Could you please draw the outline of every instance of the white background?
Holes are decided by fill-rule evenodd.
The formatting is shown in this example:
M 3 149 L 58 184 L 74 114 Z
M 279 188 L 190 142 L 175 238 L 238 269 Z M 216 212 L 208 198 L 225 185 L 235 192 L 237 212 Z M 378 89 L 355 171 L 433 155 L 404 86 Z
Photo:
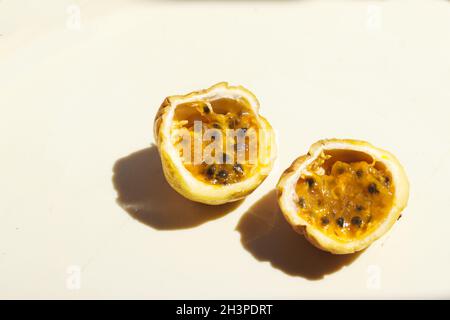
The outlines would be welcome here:
M 120 1 L 0 0 L 0 195 L 0 298 L 423 298 L 450 298 L 449 194 L 450 166 L 450 3 L 446 1 L 188 1 L 124 0 Z M 205 88 L 220 81 L 244 85 L 259 97 L 262 112 L 277 131 L 280 152 L 273 173 L 253 194 L 237 206 L 210 208 L 186 201 L 171 190 L 164 181 L 152 141 L 152 122 L 157 109 L 165 96 Z M 282 221 L 271 192 L 282 171 L 316 140 L 331 137 L 362 139 L 395 153 L 405 167 L 411 183 L 410 202 L 402 217 L 389 234 L 358 256 L 336 257 L 315 250 Z

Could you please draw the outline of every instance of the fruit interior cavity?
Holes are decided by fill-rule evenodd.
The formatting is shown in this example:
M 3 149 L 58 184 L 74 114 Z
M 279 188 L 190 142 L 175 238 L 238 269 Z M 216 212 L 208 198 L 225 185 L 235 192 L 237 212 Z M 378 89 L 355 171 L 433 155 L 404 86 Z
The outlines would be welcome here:
M 368 233 L 381 223 L 388 214 L 392 207 L 394 195 L 394 186 L 392 182 L 392 177 L 385 166 L 368 155 L 362 152 L 347 150 L 329 150 L 324 152 L 314 161 L 308 167 L 309 174 L 301 176 L 296 185 L 298 214 L 328 235 L 338 240 L 347 241 L 363 236 Z
M 178 105 L 175 111 L 172 136 L 174 145 L 180 150 L 180 156 L 186 169 L 190 171 L 196 178 L 214 185 L 224 185 L 239 182 L 250 176 L 256 168 L 256 164 L 249 160 L 254 159 L 258 149 L 258 140 L 257 136 L 258 128 L 255 117 L 248 107 L 248 102 L 243 99 L 236 100 L 227 98 L 220 98 L 211 101 L 201 100 Z M 201 134 L 201 149 L 196 151 L 194 141 L 197 134 Z M 200 124 L 200 131 L 194 128 Z M 185 135 L 182 139 L 180 131 Z M 189 139 L 185 138 L 187 133 Z

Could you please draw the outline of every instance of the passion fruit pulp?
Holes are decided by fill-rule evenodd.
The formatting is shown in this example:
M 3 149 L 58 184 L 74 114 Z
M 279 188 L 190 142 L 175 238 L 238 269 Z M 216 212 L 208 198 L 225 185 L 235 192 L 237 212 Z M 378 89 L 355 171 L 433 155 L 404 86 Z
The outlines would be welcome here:
M 248 109 L 247 102 L 225 98 L 221 98 L 207 102 L 203 101 L 201 102 L 197 101 L 189 103 L 184 103 L 176 108 L 174 120 L 179 122 L 179 127 L 187 130 L 190 137 L 194 140 L 196 120 L 202 124 L 202 134 L 210 132 L 206 142 L 201 145 L 201 153 L 204 154 L 207 147 L 213 144 L 217 144 L 219 152 L 212 152 L 213 159 L 208 164 L 205 160 L 194 165 L 190 159 L 195 152 L 195 144 L 191 144 L 191 148 L 187 155 L 183 153 L 184 148 L 178 145 L 184 143 L 181 139 L 174 144 L 180 151 L 180 155 L 183 159 L 183 165 L 198 179 L 214 185 L 219 184 L 223 185 L 238 182 L 244 180 L 253 174 L 257 164 L 249 161 L 250 155 L 249 144 L 250 144 L 248 132 L 257 132 L 259 128 L 254 116 L 250 112 L 246 111 Z M 237 158 L 240 151 L 244 151 L 244 157 L 241 161 Z M 238 134 L 229 134 L 230 130 Z M 258 148 L 257 139 L 255 147 Z M 238 139 L 241 135 L 242 139 Z
M 297 159 L 282 176 L 278 184 L 279 203 L 284 215 L 295 230 L 305 235 L 308 240 L 321 249 L 335 253 L 351 253 L 365 248 L 388 231 L 398 218 L 407 203 L 409 188 L 405 172 L 398 161 L 393 155 L 362 141 L 333 139 L 320 141 L 312 146 L 308 154 Z

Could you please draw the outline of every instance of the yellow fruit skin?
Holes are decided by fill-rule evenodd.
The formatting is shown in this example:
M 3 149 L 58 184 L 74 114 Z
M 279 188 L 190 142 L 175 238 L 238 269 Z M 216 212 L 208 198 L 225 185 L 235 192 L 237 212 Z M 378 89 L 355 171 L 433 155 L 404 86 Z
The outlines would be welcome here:
M 329 139 L 325 140 L 321 140 L 313 144 L 307 154 L 299 157 L 285 170 L 281 176 L 277 185 L 277 197 L 280 208 L 285 218 L 295 231 L 304 236 L 311 244 L 320 249 L 335 254 L 350 254 L 365 249 L 378 239 L 388 232 L 398 219 L 407 204 L 409 196 L 409 183 L 405 172 L 402 166 L 395 156 L 384 150 L 375 147 L 369 143 L 364 141 L 347 139 Z M 393 173 L 393 182 L 396 187 L 396 195 L 392 208 L 383 224 L 368 236 L 361 239 L 356 239 L 351 242 L 341 242 L 327 236 L 317 228 L 300 217 L 297 212 L 292 209 L 287 198 L 289 193 L 293 176 L 304 169 L 305 164 L 326 147 L 336 145 L 343 149 L 363 151 L 375 158 L 376 160 L 388 165 Z

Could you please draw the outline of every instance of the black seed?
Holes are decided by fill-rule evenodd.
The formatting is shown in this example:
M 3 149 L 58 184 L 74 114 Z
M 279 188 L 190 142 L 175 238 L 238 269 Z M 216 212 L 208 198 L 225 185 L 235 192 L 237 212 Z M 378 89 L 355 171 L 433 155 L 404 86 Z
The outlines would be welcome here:
M 396 220 L 399 220 L 402 216 L 403 215 L 399 215 L 398 219 Z
M 361 217 L 357 216 L 353 216 L 355 217 L 352 217 L 351 222 L 354 225 L 360 227 L 362 223 L 362 221 Z
M 356 171 L 356 174 L 358 178 L 361 178 L 363 175 L 363 171 L 360 169 Z
M 226 179 L 228 176 L 228 172 L 225 170 L 223 169 L 219 171 L 217 175 L 220 179 Z
M 364 210 L 364 207 L 361 205 L 356 205 L 356 211 L 360 212 L 360 211 Z
M 203 109 L 204 113 L 208 113 L 206 114 L 210 113 L 210 110 L 208 106 L 204 106 Z
M 221 126 L 217 123 L 213 123 L 213 127 L 217 129 L 221 129 Z
M 329 223 L 329 219 L 326 217 L 322 217 L 321 220 L 322 225 L 328 225 Z
M 303 208 L 307 207 L 306 206 L 306 203 L 304 198 L 302 197 L 300 197 L 298 202 L 300 207 Z
M 216 138 L 213 134 L 211 137 L 212 142 L 213 140 L 214 142 Z
M 238 129 L 237 130 L 237 136 L 241 138 L 244 138 L 247 130 L 247 128 L 240 128 Z
M 312 188 L 314 186 L 315 182 L 316 181 L 312 178 L 307 178 L 306 181 L 309 187 Z
M 374 183 L 370 183 L 368 187 L 368 192 L 372 194 L 376 194 L 380 192 L 379 191 L 376 184 Z
M 390 178 L 389 177 L 385 177 L 385 180 L 384 181 L 386 186 L 389 186 L 390 184 Z
M 235 119 L 230 119 L 228 123 L 228 127 L 231 129 L 235 129 L 237 122 L 237 120 Z
M 233 166 L 233 170 L 240 175 L 243 175 L 244 174 L 244 170 L 241 164 L 236 164 Z
M 339 217 L 336 221 L 337 225 L 342 228 L 344 225 L 344 223 L 345 221 L 343 217 Z
M 214 174 L 216 170 L 216 167 L 213 165 L 212 165 L 208 167 L 206 171 L 206 174 L 208 177 L 212 177 Z

